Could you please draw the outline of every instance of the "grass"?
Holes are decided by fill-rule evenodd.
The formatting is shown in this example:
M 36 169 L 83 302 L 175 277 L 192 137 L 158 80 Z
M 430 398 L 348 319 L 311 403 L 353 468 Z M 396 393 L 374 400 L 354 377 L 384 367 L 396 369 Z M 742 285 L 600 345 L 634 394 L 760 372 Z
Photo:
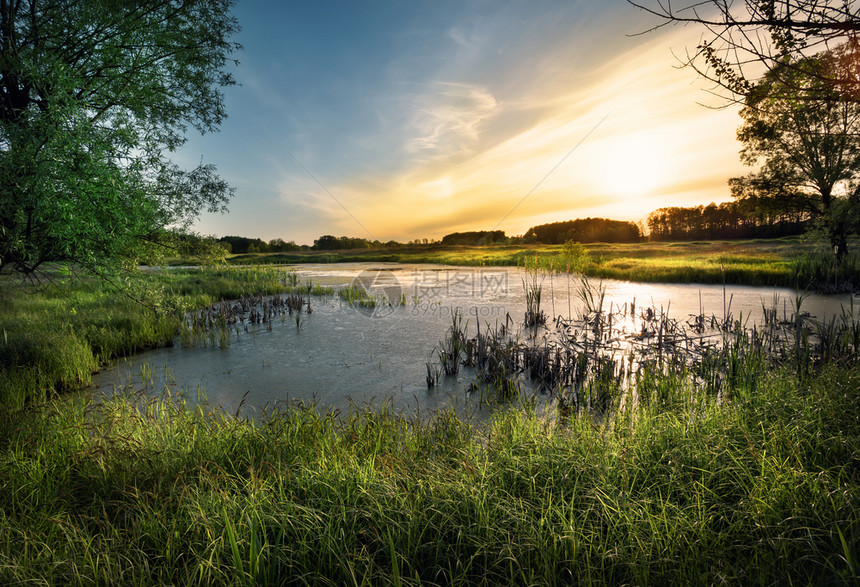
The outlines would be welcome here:
M 576 409 L 556 416 L 538 415 L 529 401 L 500 403 L 488 424 L 477 426 L 447 411 L 419 420 L 390 413 L 385 407 L 336 415 L 307 405 L 279 405 L 257 420 L 244 420 L 204 404 L 187 407 L 182 396 L 146 398 L 134 390 L 99 400 L 57 392 L 75 389 L 102 360 L 173 339 L 188 307 L 214 306 L 221 299 L 263 293 L 309 294 L 314 289 L 283 269 L 255 267 L 153 274 L 153 307 L 136 306 L 91 282 L 64 283 L 30 294 L 8 281 L 1 282 L 0 316 L 0 584 L 332 584 L 487 584 L 857 584 L 860 578 L 860 328 L 830 323 L 803 332 L 778 362 L 761 353 L 763 339 L 737 331 L 712 373 L 725 373 L 726 393 L 715 393 L 715 382 L 685 371 L 645 367 L 634 376 L 639 401 L 613 402 L 612 410 Z M 455 318 L 449 336 L 457 346 L 454 361 L 466 360 L 495 380 L 509 377 L 488 361 L 510 353 L 500 332 L 487 332 L 471 351 Z M 592 339 L 609 319 L 597 294 L 587 299 Z M 612 383 L 596 365 L 588 405 L 594 406 Z
M 807 386 L 799 387 L 790 372 L 772 373 L 756 394 L 741 402 L 706 401 L 667 411 L 638 410 L 602 423 L 583 413 L 560 426 L 518 409 L 500 410 L 486 429 L 476 429 L 445 412 L 425 421 L 412 421 L 384 412 L 357 411 L 339 418 L 306 406 L 277 409 L 258 422 L 238 420 L 220 411 L 190 410 L 174 399 L 136 401 L 132 395 L 101 403 L 54 400 L 42 406 L 0 412 L 0 584 L 485 584 L 823 584 L 856 582 L 860 544 L 860 369 L 825 369 Z
M 776 239 L 717 241 L 651 242 L 627 244 L 592 243 L 583 245 L 572 252 L 566 245 L 419 246 L 403 246 L 399 248 L 240 255 L 233 256 L 229 262 L 238 264 L 368 262 L 431 263 L 467 266 L 525 266 L 529 264 L 557 271 L 576 270 L 589 276 L 643 282 L 709 283 L 795 287 L 803 289 L 847 290 L 860 288 L 860 257 L 852 255 L 840 270 L 832 268 L 831 255 L 819 246 L 795 236 Z M 850 245 L 855 252 L 860 244 L 855 238 Z
M 0 404 L 19 407 L 30 401 L 41 402 L 55 394 L 75 389 L 89 383 L 92 373 L 112 359 L 145 349 L 172 344 L 179 333 L 187 310 L 211 305 L 223 299 L 234 299 L 249 295 L 311 290 L 328 293 L 325 289 L 296 283 L 287 271 L 276 267 L 179 270 L 145 275 L 141 284 L 132 287 L 123 295 L 95 280 L 70 280 L 59 271 L 37 292 L 8 276 L 0 277 Z M 127 296 L 138 296 L 142 303 Z

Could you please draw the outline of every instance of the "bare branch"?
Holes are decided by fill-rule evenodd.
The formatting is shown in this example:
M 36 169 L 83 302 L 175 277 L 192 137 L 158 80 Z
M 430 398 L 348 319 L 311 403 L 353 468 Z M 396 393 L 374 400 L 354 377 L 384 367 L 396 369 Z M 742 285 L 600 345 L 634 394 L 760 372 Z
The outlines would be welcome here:
M 817 53 L 842 48 L 846 55 L 844 68 L 830 73 L 830 77 L 822 80 L 837 88 L 840 99 L 860 100 L 860 72 L 856 71 L 860 62 L 860 14 L 855 1 L 787 0 L 783 2 L 759 2 L 751 0 L 736 3 L 726 0 L 707 0 L 687 3 L 679 8 L 661 0 L 649 4 L 636 0 L 628 0 L 629 4 L 657 19 L 655 24 L 633 35 L 646 34 L 670 25 L 699 24 L 707 31 L 695 52 L 680 63 L 692 68 L 703 78 L 712 82 L 728 93 L 722 97 L 729 104 L 742 101 L 756 79 L 780 66 L 800 61 Z

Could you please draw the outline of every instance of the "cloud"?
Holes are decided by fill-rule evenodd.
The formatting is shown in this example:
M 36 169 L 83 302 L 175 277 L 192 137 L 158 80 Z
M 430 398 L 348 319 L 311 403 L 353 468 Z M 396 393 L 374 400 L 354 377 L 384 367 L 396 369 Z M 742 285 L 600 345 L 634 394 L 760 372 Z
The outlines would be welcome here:
M 428 92 L 415 96 L 412 100 L 409 110 L 414 113 L 408 125 L 405 146 L 407 152 L 425 155 L 450 157 L 466 150 L 476 142 L 482 128 L 499 110 L 501 105 L 486 88 L 469 84 L 448 82 L 434 82 Z
M 447 30 L 447 36 L 455 42 L 460 48 L 471 51 L 474 51 L 480 47 L 482 39 L 472 31 L 467 30 L 466 27 L 460 25 L 456 25 Z
M 249 79 L 249 90 L 258 105 L 281 112 L 263 120 L 281 142 L 321 180 L 347 211 L 310 179 L 261 131 L 265 149 L 254 172 L 276 180 L 277 206 L 267 218 L 256 217 L 279 236 L 308 243 L 323 233 L 365 236 L 362 224 L 379 240 L 437 237 L 456 230 L 493 229 L 519 202 L 523 202 L 498 228 L 518 235 L 534 224 L 595 215 L 634 220 L 661 206 L 717 202 L 727 199 L 726 179 L 741 172 L 734 135 L 739 121 L 734 110 L 714 111 L 696 105 L 707 98 L 691 70 L 678 70 L 670 46 L 694 46 L 687 28 L 632 38 L 623 35 L 637 15 L 581 2 L 574 8 L 544 11 L 532 19 L 519 4 L 507 7 L 524 18 L 512 20 L 503 9 L 480 12 L 480 17 L 401 31 L 402 49 L 383 63 L 365 64 L 367 76 L 353 75 L 342 79 L 372 79 L 375 83 L 349 87 L 348 97 L 321 92 L 342 78 L 333 73 L 311 92 L 316 99 L 299 103 L 305 110 L 287 107 L 307 90 L 298 86 L 280 98 L 260 79 Z M 559 165 L 560 160 L 588 134 L 592 134 Z M 546 176 L 546 180 L 527 198 L 523 198 Z
M 734 134 L 738 121 L 734 111 L 712 111 L 695 104 L 700 90 L 691 81 L 692 72 L 675 70 L 664 39 L 657 39 L 622 55 L 587 75 L 589 83 L 556 88 L 555 93 L 543 94 L 530 91 L 501 102 L 486 88 L 467 84 L 437 83 L 430 92 L 420 97 L 412 128 L 416 131 L 406 143 L 416 156 L 399 172 L 385 176 L 368 175 L 337 186 L 347 206 L 354 206 L 379 238 L 437 237 L 453 230 L 494 228 L 588 133 L 593 132 L 499 228 L 518 235 L 540 218 L 544 222 L 588 215 L 609 215 L 615 218 L 637 220 L 663 205 L 689 205 L 727 199 L 726 179 L 740 171 Z M 538 119 L 525 128 L 504 128 L 507 121 L 521 112 L 540 112 Z M 482 137 L 497 137 L 489 145 Z

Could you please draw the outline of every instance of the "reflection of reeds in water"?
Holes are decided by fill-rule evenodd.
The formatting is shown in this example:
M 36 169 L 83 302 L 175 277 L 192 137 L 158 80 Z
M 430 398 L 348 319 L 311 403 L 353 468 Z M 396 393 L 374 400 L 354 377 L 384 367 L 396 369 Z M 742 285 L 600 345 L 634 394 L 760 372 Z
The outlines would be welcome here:
M 685 321 L 670 318 L 668 308 L 642 307 L 634 303 L 605 307 L 604 289 L 582 277 L 578 295 L 584 306 L 579 317 L 558 318 L 540 343 L 532 334 L 523 343 L 505 324 L 494 328 L 478 326 L 477 335 L 469 339 L 459 318 L 455 318 L 438 355 L 445 374 L 457 373 L 459 363 L 476 368 L 478 382 L 494 389 L 500 400 L 519 396 L 523 377 L 531 382 L 536 391 L 554 394 L 563 413 L 582 408 L 605 415 L 626 407 L 655 405 L 667 408 L 695 403 L 698 393 L 720 400 L 755 393 L 771 371 L 788 365 L 801 381 L 809 378 L 821 364 L 856 362 L 860 343 L 860 323 L 852 305 L 827 320 L 814 321 L 802 308 L 803 296 L 797 296 L 790 307 L 785 303 L 780 318 L 778 297 L 765 309 L 762 323 L 748 326 L 743 314 L 736 319 L 731 312 L 731 298 L 724 300 L 723 317 L 706 316 L 702 310 Z M 533 279 L 526 288 L 536 293 L 532 299 L 539 302 L 539 284 Z M 528 321 L 530 314 L 527 310 L 525 327 L 534 328 Z
M 537 326 L 545 324 L 547 319 L 545 314 L 541 309 L 542 281 L 537 270 L 526 271 L 526 275 L 523 279 L 523 288 L 525 293 L 526 305 L 526 309 L 524 323 L 527 327 Z
M 313 286 L 307 284 L 298 288 L 294 288 L 290 293 L 265 297 L 261 294 L 245 296 L 231 302 L 223 300 L 197 311 L 186 313 L 179 329 L 179 336 L 182 346 L 189 347 L 204 344 L 225 348 L 229 347 L 231 334 L 239 335 L 241 331 L 247 332 L 250 326 L 261 325 L 271 331 L 274 320 L 279 319 L 283 322 L 287 316 L 292 317 L 298 329 L 302 324 L 302 314 L 312 314 L 310 296 Z

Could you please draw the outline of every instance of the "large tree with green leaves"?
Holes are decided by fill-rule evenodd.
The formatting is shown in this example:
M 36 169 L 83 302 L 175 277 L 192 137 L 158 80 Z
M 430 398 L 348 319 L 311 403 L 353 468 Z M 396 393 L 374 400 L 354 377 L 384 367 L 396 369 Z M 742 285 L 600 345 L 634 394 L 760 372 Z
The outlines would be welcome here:
M 760 168 L 747 176 L 730 180 L 732 194 L 738 199 L 753 199 L 757 206 L 778 210 L 801 210 L 817 221 L 829 240 L 837 259 L 842 260 L 847 252 L 847 237 L 858 211 L 860 189 L 860 103 L 839 93 L 825 80 L 832 79 L 832 71 L 840 66 L 840 53 L 824 52 L 815 56 L 777 66 L 749 91 L 741 115 L 744 121 L 737 134 L 743 145 L 741 156 L 743 163 Z
M 233 191 L 208 164 L 185 171 L 170 161 L 169 154 L 183 144 L 189 127 L 203 133 L 215 130 L 225 117 L 222 88 L 235 83 L 227 68 L 239 46 L 230 40 L 239 27 L 230 10 L 233 0 L 0 0 L 0 270 L 32 275 L 50 261 L 67 262 L 97 273 L 136 262 L 147 252 L 190 224 L 201 210 L 222 210 Z

